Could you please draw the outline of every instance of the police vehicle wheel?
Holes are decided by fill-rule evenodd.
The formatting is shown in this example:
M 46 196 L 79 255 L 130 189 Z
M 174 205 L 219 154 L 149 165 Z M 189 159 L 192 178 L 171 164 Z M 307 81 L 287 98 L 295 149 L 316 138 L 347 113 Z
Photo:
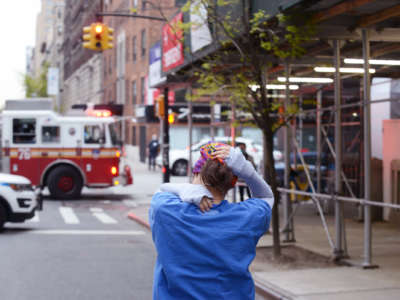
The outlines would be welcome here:
M 4 224 L 6 221 L 6 211 L 4 205 L 0 203 L 0 232 L 3 228 Z
M 187 176 L 188 162 L 184 160 L 179 160 L 175 162 L 173 166 L 172 173 L 177 176 Z
M 81 175 L 77 171 L 70 167 L 66 166 L 60 166 L 52 170 L 48 177 L 48 186 L 51 196 L 56 199 L 79 199 L 83 185 L 83 181 Z

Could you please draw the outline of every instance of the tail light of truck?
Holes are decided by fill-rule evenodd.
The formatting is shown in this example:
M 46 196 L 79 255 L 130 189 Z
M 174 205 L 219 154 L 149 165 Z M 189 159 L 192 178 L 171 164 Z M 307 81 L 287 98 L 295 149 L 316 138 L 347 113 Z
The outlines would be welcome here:
M 116 176 L 118 172 L 118 168 L 116 166 L 112 166 L 110 172 L 111 170 L 111 174 L 115 176 Z
M 118 150 L 117 150 L 115 155 L 116 155 L 117 158 L 120 158 L 121 154 L 122 153 Z

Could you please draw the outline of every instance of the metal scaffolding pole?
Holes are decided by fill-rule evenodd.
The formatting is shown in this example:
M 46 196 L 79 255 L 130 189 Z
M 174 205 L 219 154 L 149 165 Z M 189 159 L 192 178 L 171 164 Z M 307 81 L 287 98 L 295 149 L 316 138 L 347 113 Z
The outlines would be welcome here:
M 363 28 L 362 31 L 362 41 L 364 65 L 363 87 L 364 91 L 363 95 L 364 105 L 364 198 L 370 201 L 371 197 L 371 128 L 370 121 L 371 117 L 370 102 L 370 82 L 369 67 L 370 49 L 369 38 L 367 29 Z M 364 207 L 364 257 L 363 268 L 369 268 L 374 267 L 371 263 L 372 243 L 371 226 L 371 218 L 370 205 L 365 204 Z
M 292 207 L 290 199 L 290 195 L 286 194 L 284 202 L 284 224 L 288 223 L 285 232 L 285 237 L 283 242 L 294 242 L 295 240 L 294 235 L 294 231 L 293 218 L 289 219 L 292 213 Z M 284 180 L 284 184 L 285 188 L 290 188 L 289 184 L 290 166 L 290 152 L 291 148 L 290 146 L 291 134 L 291 129 L 288 125 L 284 127 L 284 157 L 285 165 Z M 285 61 L 286 90 L 285 91 L 284 111 L 287 112 L 290 102 L 289 78 L 290 74 L 290 68 L 289 64 Z
M 317 192 L 321 194 L 321 169 L 320 171 L 321 165 L 321 153 L 322 149 L 321 140 L 321 112 L 320 110 L 322 106 L 322 91 L 320 88 L 317 92 L 317 102 L 316 123 L 316 140 L 317 146 L 316 144 L 317 156 L 316 162 L 317 188 Z
M 339 71 L 341 62 L 340 61 L 340 43 L 337 39 L 333 41 L 334 55 L 335 76 L 334 81 L 334 94 L 336 111 L 335 118 L 335 151 L 336 155 L 335 164 L 335 192 L 336 196 L 340 195 L 342 192 L 341 176 L 342 162 L 342 143 L 341 120 L 341 82 L 340 71 Z M 342 207 L 342 203 L 339 201 L 335 201 L 335 221 L 336 243 L 336 247 L 334 253 L 336 259 L 340 259 L 343 255 L 342 242 Z

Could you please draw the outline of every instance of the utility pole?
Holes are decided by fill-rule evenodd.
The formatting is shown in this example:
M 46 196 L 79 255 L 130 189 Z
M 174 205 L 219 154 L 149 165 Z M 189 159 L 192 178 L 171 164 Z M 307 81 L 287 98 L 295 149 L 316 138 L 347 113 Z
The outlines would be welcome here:
M 164 107 L 163 128 L 163 148 L 162 146 L 163 152 L 162 156 L 163 160 L 163 165 L 162 169 L 163 175 L 163 183 L 171 182 L 170 181 L 170 177 L 169 156 L 169 124 L 168 120 L 169 110 L 169 98 L 168 100 L 169 88 L 165 86 L 164 91 Z

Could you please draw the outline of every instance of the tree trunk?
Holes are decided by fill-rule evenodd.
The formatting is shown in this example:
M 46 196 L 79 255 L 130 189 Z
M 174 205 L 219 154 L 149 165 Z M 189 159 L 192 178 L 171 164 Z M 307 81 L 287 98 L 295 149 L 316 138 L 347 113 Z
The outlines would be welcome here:
M 279 194 L 277 190 L 277 181 L 274 161 L 273 152 L 274 145 L 273 144 L 273 134 L 271 131 L 271 126 L 266 126 L 263 131 L 264 155 L 263 153 L 264 173 L 264 177 L 270 186 L 274 195 L 275 201 L 272 211 L 273 245 L 273 252 L 274 258 L 280 257 L 281 253 L 280 239 L 279 216 Z

